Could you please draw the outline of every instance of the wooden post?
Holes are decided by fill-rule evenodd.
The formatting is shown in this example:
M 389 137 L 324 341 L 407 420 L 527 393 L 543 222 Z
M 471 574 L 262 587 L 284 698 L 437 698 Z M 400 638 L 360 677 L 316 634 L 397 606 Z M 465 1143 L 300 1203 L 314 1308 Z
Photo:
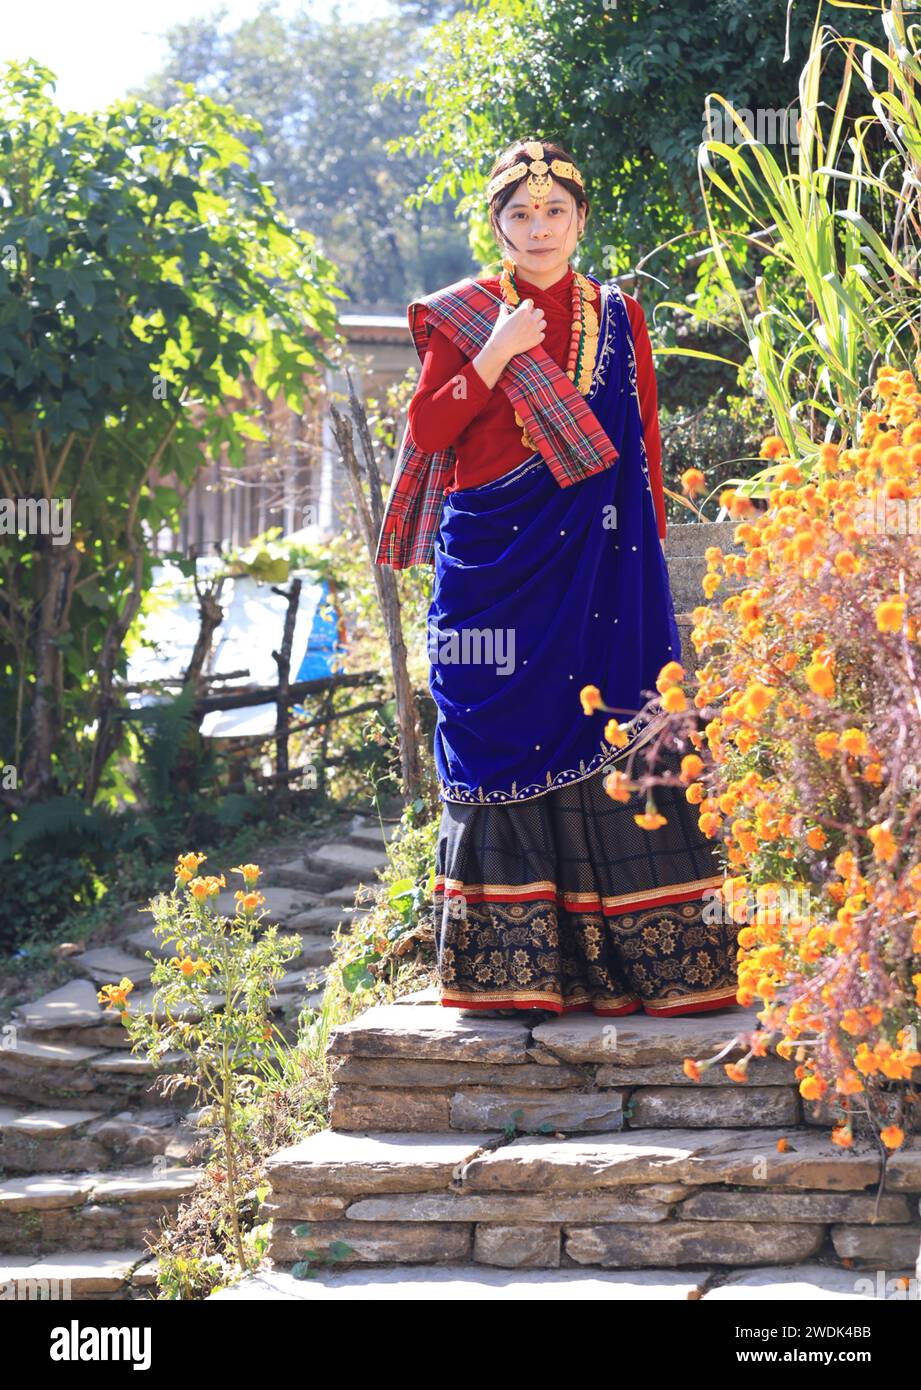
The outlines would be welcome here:
M 369 554 L 388 639 L 395 694 L 404 799 L 410 803 L 422 794 L 423 778 L 416 704 L 408 672 L 396 576 L 391 567 L 376 565 L 375 560 L 378 538 L 383 519 L 383 491 L 380 472 L 363 404 L 358 397 L 350 374 L 346 371 L 349 387 L 349 411 L 346 416 L 331 401 L 330 408 L 334 433 L 342 460 L 347 471 L 361 529 Z M 363 469 L 368 481 L 368 497 L 362 483 L 362 468 L 359 464 L 355 444 L 356 435 L 360 447 Z
M 290 662 L 294 631 L 302 584 L 301 579 L 297 578 L 292 581 L 290 592 L 286 592 L 273 586 L 272 591 L 287 599 L 288 605 L 285 619 L 281 649 L 272 653 L 279 672 L 278 692 L 276 706 L 276 772 L 279 778 L 279 796 L 282 801 L 290 800 L 290 788 L 287 781 L 289 769 L 288 754 Z

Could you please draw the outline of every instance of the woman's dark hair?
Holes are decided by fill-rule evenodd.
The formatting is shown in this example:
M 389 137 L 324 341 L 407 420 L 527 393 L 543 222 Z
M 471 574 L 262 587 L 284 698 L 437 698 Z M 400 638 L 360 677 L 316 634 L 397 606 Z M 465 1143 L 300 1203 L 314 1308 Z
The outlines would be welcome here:
M 496 193 L 489 206 L 489 222 L 498 245 L 502 247 L 511 245 L 498 226 L 498 216 L 520 186 L 521 179 L 507 185 Z M 517 142 L 505 149 L 496 159 L 488 175 L 487 183 L 497 175 L 510 168 L 520 161 L 530 162 L 531 157 L 525 146 L 526 142 Z M 551 171 L 551 177 L 574 196 L 577 210 L 584 206 L 588 217 L 590 210 L 589 200 L 583 188 L 572 179 L 561 177 Z M 556 159 L 575 164 L 573 157 L 563 146 L 551 141 L 542 141 L 545 161 L 549 164 Z

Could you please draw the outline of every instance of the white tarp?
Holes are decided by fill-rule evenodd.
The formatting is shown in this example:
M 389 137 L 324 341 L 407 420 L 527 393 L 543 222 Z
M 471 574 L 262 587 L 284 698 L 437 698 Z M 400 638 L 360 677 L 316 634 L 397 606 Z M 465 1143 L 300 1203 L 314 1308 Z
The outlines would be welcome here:
M 288 601 L 273 592 L 270 584 L 245 576 L 225 579 L 218 601 L 225 615 L 213 638 L 213 655 L 207 671 L 212 676 L 248 669 L 249 675 L 229 682 L 227 687 L 245 685 L 271 686 L 277 683 L 278 669 L 271 652 L 280 650 Z M 135 685 L 151 679 L 181 679 L 186 670 L 200 630 L 200 614 L 192 580 L 183 575 L 177 566 L 168 562 L 154 569 L 154 606 L 144 618 L 141 630 L 146 643 L 137 646 L 128 661 L 127 682 Z M 272 733 L 276 722 L 276 707 L 273 702 L 238 709 L 208 712 L 200 726 L 203 736 L 221 738 Z M 292 643 L 290 677 L 293 684 L 302 663 L 315 622 L 321 624 L 320 606 L 326 595 L 325 585 L 293 570 L 283 587 L 289 587 L 291 578 L 300 577 L 303 581 Z M 127 697 L 132 709 L 160 702 L 157 695 L 132 693 Z M 207 579 L 210 562 L 198 561 L 200 583 Z M 219 694 L 220 683 L 211 690 Z

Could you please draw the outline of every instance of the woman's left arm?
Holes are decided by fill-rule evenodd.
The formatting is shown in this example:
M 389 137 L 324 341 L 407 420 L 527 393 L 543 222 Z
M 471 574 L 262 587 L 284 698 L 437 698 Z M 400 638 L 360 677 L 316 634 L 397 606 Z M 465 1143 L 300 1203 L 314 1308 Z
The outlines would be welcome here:
M 658 533 L 663 546 L 667 532 L 662 474 L 662 452 L 658 415 L 657 388 L 650 340 L 644 313 L 638 300 L 627 294 L 623 294 L 633 333 L 637 370 L 637 385 L 647 458 L 656 513 Z

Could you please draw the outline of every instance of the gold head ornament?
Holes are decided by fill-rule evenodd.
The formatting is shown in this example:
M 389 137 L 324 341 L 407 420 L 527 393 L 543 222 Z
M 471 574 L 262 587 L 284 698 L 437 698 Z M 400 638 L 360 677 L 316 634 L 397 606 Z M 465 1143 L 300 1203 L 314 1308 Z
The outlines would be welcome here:
M 552 188 L 552 174 L 576 182 L 580 187 L 584 187 L 582 176 L 572 162 L 555 159 L 545 162 L 543 144 L 534 140 L 523 144 L 528 156 L 528 161 L 521 160 L 492 179 L 487 186 L 487 200 L 491 202 L 495 195 L 503 188 L 527 175 L 527 191 L 536 206 L 546 201 Z

